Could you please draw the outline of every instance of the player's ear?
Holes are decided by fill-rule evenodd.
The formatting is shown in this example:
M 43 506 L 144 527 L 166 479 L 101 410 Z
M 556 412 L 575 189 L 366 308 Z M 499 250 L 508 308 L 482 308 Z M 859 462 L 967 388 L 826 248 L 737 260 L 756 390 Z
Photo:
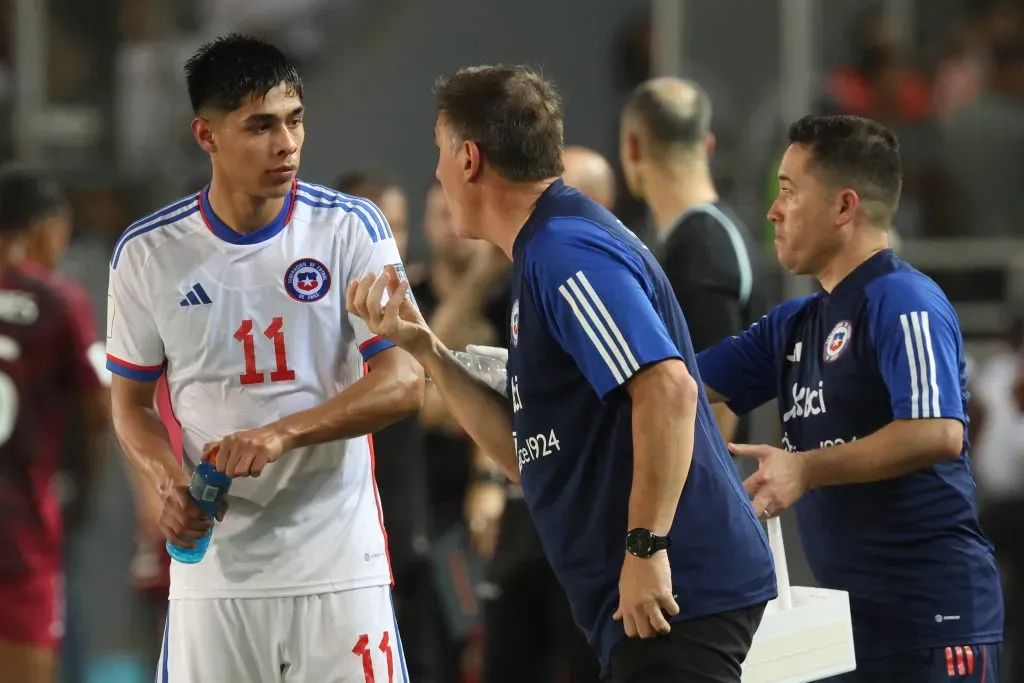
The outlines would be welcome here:
M 462 163 L 464 172 L 464 176 L 467 181 L 472 181 L 481 173 L 483 160 L 479 146 L 474 141 L 463 141 L 462 148 Z
M 195 140 L 204 151 L 211 154 L 216 152 L 216 145 L 213 139 L 212 128 L 208 120 L 200 116 L 195 116 L 191 123 L 191 127 Z
M 847 188 L 840 191 L 836 199 L 837 211 L 837 226 L 843 226 L 852 223 L 856 212 L 859 206 L 859 197 L 856 192 L 852 188 Z

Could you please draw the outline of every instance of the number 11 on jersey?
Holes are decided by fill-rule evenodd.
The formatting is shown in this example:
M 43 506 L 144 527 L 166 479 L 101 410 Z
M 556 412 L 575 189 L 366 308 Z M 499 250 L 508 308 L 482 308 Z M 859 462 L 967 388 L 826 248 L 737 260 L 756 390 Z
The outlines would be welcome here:
M 244 319 L 234 334 L 234 339 L 241 343 L 244 356 L 245 372 L 238 377 L 242 385 L 260 384 L 265 382 L 265 373 L 258 371 L 256 356 L 256 338 L 254 332 L 254 322 L 250 319 Z M 278 316 L 273 318 L 270 324 L 263 332 L 263 336 L 272 341 L 275 355 L 275 369 L 270 374 L 270 382 L 293 381 L 296 376 L 294 371 L 288 367 L 287 353 L 283 328 L 284 324 L 283 317 Z

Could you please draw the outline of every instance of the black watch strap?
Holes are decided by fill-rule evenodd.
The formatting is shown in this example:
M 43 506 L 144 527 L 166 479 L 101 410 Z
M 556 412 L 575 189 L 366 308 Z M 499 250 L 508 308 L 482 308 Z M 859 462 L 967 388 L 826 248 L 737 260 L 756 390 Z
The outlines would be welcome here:
M 671 539 L 667 536 L 659 536 L 644 528 L 634 528 L 628 532 L 626 539 L 626 550 L 637 557 L 646 558 L 662 550 L 667 550 L 671 545 Z

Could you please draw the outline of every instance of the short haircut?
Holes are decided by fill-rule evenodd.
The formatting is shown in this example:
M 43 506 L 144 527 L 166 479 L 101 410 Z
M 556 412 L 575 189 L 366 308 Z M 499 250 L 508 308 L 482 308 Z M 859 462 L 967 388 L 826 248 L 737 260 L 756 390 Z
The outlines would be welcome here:
M 398 185 L 383 173 L 372 169 L 355 169 L 342 174 L 334 183 L 334 188 L 343 193 L 367 198 L 379 205 L 383 196 L 388 190 L 399 189 Z
M 641 125 L 654 143 L 654 150 L 670 147 L 680 150 L 692 149 L 701 144 L 711 132 L 712 105 L 705 91 L 693 82 L 662 78 L 656 78 L 643 82 L 633 90 L 624 107 L 624 115 L 632 117 Z
M 256 38 L 239 34 L 230 34 L 203 45 L 184 65 L 189 96 L 194 113 L 210 108 L 225 112 L 235 111 L 250 97 L 263 98 L 273 89 L 283 83 L 301 99 L 303 87 L 302 80 L 296 68 L 277 47 Z
M 0 171 L 0 232 L 12 232 L 30 228 L 35 222 L 57 214 L 70 206 L 67 197 L 61 185 L 46 172 L 36 169 L 10 167 Z
M 889 128 L 869 119 L 846 115 L 830 116 L 805 116 L 789 128 L 789 143 L 804 145 L 810 149 L 810 165 L 820 172 L 822 181 L 833 187 L 848 187 L 857 192 L 868 220 L 880 227 L 888 227 L 898 208 L 902 185 L 902 170 L 897 137 Z
M 564 170 L 562 157 L 564 149 L 562 101 L 557 89 L 539 73 L 527 67 L 498 65 L 460 68 L 452 77 L 438 79 L 435 89 L 437 109 L 458 140 L 476 142 L 484 159 L 506 180 L 517 182 L 533 182 L 561 176 Z

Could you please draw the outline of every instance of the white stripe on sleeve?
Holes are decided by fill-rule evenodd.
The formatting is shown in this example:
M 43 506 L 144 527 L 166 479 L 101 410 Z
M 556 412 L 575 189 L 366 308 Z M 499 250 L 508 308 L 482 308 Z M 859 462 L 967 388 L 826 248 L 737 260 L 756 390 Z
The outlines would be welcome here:
M 930 409 L 931 405 L 930 400 L 930 387 L 927 380 L 928 367 L 919 312 L 915 311 L 910 313 L 911 324 L 914 334 L 915 347 L 918 359 L 918 371 L 921 388 L 921 417 L 932 417 Z
M 619 367 L 613 360 L 590 324 L 588 320 L 588 316 L 584 314 L 566 285 L 560 285 L 559 291 L 569 304 L 582 328 L 591 341 L 601 357 L 604 361 L 618 384 L 622 384 L 625 380 Z M 571 277 L 568 284 L 572 284 Z
M 920 391 L 919 387 L 916 357 L 914 350 L 913 339 L 907 314 L 900 314 L 900 322 L 903 330 L 905 346 L 911 389 L 911 418 L 916 419 L 920 417 Z
M 928 362 L 928 370 L 931 398 L 931 417 L 936 418 L 941 417 L 939 388 L 937 381 L 937 371 L 930 331 L 929 316 L 928 311 L 921 311 L 921 321 L 922 331 L 925 342 L 925 351 Z

